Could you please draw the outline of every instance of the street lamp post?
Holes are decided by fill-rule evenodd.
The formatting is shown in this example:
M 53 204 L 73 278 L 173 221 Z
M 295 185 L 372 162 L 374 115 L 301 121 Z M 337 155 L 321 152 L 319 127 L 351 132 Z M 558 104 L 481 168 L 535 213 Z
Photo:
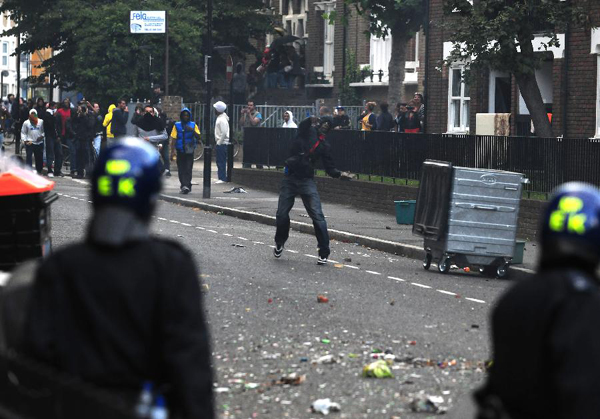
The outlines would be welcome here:
M 207 0 L 207 27 L 205 51 L 204 57 L 205 71 L 206 105 L 204 111 L 205 145 L 204 152 L 203 187 L 203 199 L 209 199 L 211 192 L 211 174 L 212 152 L 211 123 L 210 117 L 211 113 L 212 90 L 211 69 L 210 61 L 212 53 L 212 19 L 213 5 L 212 0 Z

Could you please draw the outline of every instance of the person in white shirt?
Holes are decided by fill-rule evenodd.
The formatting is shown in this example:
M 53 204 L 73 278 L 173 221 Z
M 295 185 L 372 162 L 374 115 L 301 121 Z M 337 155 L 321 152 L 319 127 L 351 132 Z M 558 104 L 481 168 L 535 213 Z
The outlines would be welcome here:
M 284 112 L 283 116 L 284 122 L 282 126 L 282 128 L 297 128 L 297 124 L 294 122 L 294 118 L 292 112 L 288 110 Z
M 225 111 L 227 109 L 227 105 L 223 101 L 218 101 L 213 106 L 216 112 L 217 116 L 214 129 L 217 155 L 218 180 L 214 183 L 218 184 L 227 182 L 226 172 L 227 154 L 227 149 L 229 142 L 229 136 L 230 132 L 229 125 L 229 118 Z
M 24 143 L 26 148 L 26 163 L 28 167 L 32 167 L 32 156 L 35 156 L 35 167 L 38 174 L 42 175 L 43 169 L 44 136 L 43 120 L 38 117 L 36 109 L 31 109 L 29 112 L 29 119 L 24 122 L 21 131 L 21 139 Z

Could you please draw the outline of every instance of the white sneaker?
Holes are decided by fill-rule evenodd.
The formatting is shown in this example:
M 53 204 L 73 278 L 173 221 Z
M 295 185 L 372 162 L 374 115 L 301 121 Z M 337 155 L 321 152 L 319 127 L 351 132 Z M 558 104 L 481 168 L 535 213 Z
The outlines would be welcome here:
M 222 180 L 218 180 L 214 183 L 217 184 L 221 184 L 226 183 L 226 182 Z
M 46 175 L 50 178 L 54 178 L 54 174 L 51 172 Z

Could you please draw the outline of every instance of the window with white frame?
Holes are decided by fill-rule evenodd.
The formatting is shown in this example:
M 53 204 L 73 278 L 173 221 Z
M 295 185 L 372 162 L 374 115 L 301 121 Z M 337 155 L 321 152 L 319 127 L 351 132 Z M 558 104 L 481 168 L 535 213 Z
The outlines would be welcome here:
M 470 88 L 468 83 L 464 81 L 465 65 L 453 66 L 449 68 L 448 118 L 448 132 L 466 132 L 469 130 L 470 108 Z
M 7 67 L 8 65 L 8 42 L 2 42 L 2 65 L 3 67 Z
M 385 38 L 370 36 L 370 60 L 369 65 L 372 71 L 377 75 L 380 69 L 383 71 L 382 82 L 388 82 L 389 62 L 391 58 L 392 50 L 392 37 L 389 33 Z M 405 61 L 405 84 L 412 83 L 417 81 L 417 68 L 419 65 L 419 31 L 415 35 L 414 42 L 415 52 L 414 50 L 415 61 Z M 379 80 L 376 76 L 375 80 Z

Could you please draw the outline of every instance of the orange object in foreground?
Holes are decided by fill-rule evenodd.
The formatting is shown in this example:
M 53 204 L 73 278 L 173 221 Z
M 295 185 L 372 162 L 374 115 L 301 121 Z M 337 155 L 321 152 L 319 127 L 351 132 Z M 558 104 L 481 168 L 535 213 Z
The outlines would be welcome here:
M 44 178 L 31 171 L 18 167 L 14 167 L 7 171 L 0 173 L 0 196 L 8 196 L 40 193 L 52 190 L 54 187 L 55 183 Z
M 328 303 L 329 301 L 328 297 L 322 295 L 318 295 L 317 298 L 318 303 Z

